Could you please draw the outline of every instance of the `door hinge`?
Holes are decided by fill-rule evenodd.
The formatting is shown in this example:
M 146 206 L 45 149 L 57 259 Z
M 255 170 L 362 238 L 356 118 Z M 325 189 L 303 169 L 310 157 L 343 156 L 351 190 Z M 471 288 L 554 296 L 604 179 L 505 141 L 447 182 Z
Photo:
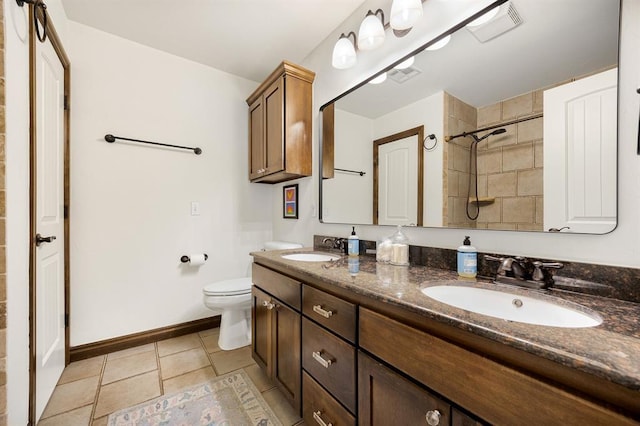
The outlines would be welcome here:
M 69 99 L 68 95 L 64 95 L 63 102 L 63 106 L 64 110 L 68 110 L 69 108 Z
M 69 314 L 67 313 L 65 313 L 64 320 L 65 328 L 68 327 L 69 327 Z

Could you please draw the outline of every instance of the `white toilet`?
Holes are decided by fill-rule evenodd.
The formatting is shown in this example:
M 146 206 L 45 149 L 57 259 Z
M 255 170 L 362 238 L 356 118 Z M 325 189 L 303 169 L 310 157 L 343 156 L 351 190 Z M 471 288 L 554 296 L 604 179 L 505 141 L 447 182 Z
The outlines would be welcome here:
M 251 297 L 252 277 L 245 277 L 215 282 L 203 287 L 203 299 L 205 306 L 217 313 L 221 314 L 220 333 L 218 344 L 222 350 L 232 350 L 251 344 Z M 275 241 L 265 243 L 264 250 L 279 250 L 301 248 L 301 244 Z

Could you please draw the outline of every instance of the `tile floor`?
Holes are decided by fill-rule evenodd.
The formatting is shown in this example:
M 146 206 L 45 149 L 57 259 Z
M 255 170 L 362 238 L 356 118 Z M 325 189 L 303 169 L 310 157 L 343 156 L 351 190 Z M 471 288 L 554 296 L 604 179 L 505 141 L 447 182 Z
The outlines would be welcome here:
M 284 425 L 303 425 L 302 419 L 294 411 L 281 393 L 251 358 L 250 346 L 231 351 L 222 351 L 217 345 L 219 328 L 165 340 L 72 363 L 65 369 L 53 394 L 38 424 L 44 426 L 106 425 L 109 414 L 124 408 L 201 383 L 215 377 L 243 368 L 271 408 Z

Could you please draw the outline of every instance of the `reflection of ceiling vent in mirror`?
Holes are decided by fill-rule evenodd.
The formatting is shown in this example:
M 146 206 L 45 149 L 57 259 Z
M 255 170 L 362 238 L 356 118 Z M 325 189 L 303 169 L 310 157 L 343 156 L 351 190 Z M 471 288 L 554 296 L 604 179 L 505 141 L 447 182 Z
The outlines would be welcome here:
M 475 27 L 465 27 L 481 42 L 486 42 L 514 28 L 522 23 L 523 21 L 512 2 L 509 1 L 499 6 L 499 13 L 491 20 L 485 23 Z
M 397 83 L 401 84 L 416 76 L 422 72 L 417 68 L 412 66 L 404 69 L 392 69 L 387 72 L 387 77 Z

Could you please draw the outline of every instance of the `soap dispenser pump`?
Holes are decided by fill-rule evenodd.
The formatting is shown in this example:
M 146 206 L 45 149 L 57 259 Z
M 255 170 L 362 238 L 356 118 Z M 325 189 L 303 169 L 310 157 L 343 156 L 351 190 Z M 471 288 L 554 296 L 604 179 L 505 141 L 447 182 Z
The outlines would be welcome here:
M 355 227 L 352 227 L 352 232 L 348 239 L 347 244 L 348 242 L 348 255 L 351 256 L 358 256 L 359 254 L 359 239 L 355 231 Z

